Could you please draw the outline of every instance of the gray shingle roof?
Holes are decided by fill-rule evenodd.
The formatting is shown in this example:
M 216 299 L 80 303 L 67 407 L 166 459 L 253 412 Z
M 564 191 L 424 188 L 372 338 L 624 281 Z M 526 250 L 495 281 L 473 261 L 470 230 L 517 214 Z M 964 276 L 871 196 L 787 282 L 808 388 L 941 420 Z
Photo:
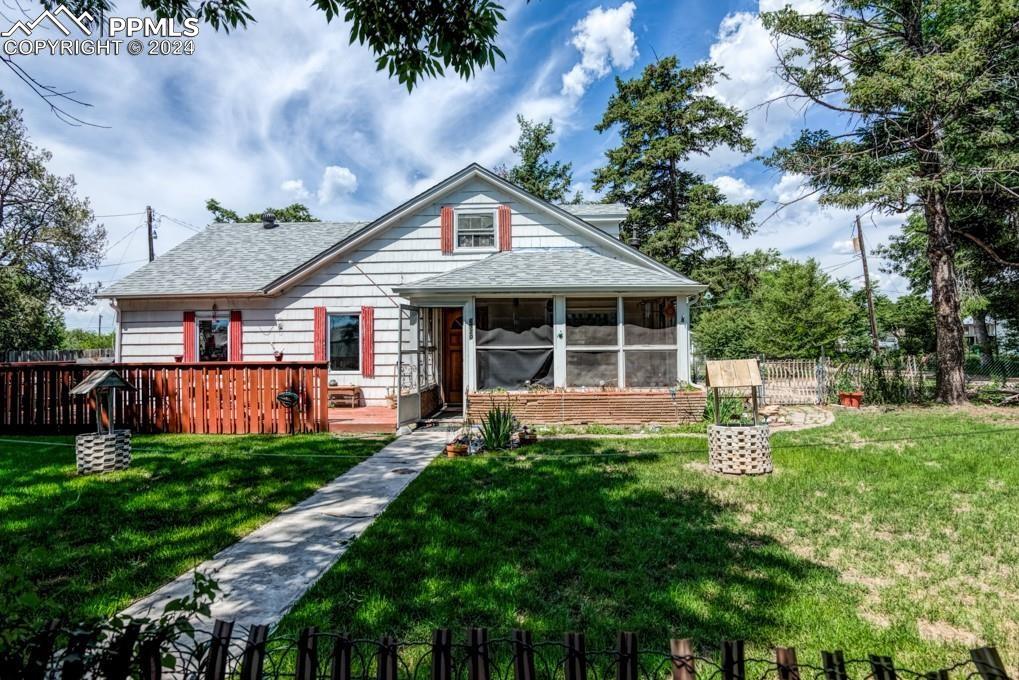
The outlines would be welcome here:
M 575 204 L 557 204 L 557 207 L 579 217 L 593 217 L 604 216 L 609 217 L 620 216 L 624 216 L 628 213 L 625 205 L 618 203 L 579 203 Z
M 584 248 L 560 248 L 541 250 L 519 250 L 498 253 L 481 260 L 451 271 L 396 287 L 396 293 L 439 293 L 496 291 L 501 292 L 539 292 L 592 290 L 660 289 L 664 291 L 677 290 L 704 289 L 701 285 L 677 273 L 671 274 L 604 256 Z
M 136 271 L 100 291 L 100 296 L 170 295 L 224 293 L 256 293 L 326 250 L 350 237 L 363 226 L 366 222 L 309 222 L 305 223 L 279 223 L 276 228 L 267 230 L 259 223 L 221 223 L 213 224 Z

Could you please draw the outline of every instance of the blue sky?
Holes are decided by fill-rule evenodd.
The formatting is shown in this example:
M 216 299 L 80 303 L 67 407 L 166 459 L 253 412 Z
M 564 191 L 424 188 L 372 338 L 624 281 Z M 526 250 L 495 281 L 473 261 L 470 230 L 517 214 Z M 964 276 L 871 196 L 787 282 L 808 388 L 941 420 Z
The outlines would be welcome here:
M 142 265 L 147 255 L 141 213 L 150 204 L 159 215 L 157 256 L 208 222 L 204 204 L 210 196 L 243 213 L 300 199 L 321 219 L 371 219 L 474 160 L 490 167 L 511 159 L 509 146 L 517 136 L 515 114 L 553 119 L 558 129 L 558 158 L 573 162 L 577 183 L 589 196 L 591 175 L 618 137 L 593 131 L 614 88 L 613 77 L 631 78 L 656 57 L 674 54 L 686 65 L 709 59 L 721 65 L 729 75 L 712 93 L 749 113 L 748 131 L 759 143 L 753 154 L 720 151 L 691 163 L 735 200 L 755 198 L 765 201 L 762 218 L 780 202 L 803 195 L 802 179 L 765 168 L 753 158 L 792 138 L 804 126 L 839 125 L 824 112 L 762 103 L 784 90 L 773 72 L 773 48 L 756 15 L 780 0 L 729 2 L 504 0 L 509 16 L 498 41 L 508 57 L 468 82 L 454 77 L 426 81 L 412 93 L 376 70 L 368 49 L 348 44 L 348 28 L 338 21 L 330 25 L 303 0 L 251 1 L 257 24 L 227 36 L 203 25 L 193 56 L 136 56 L 26 57 L 20 62 L 43 82 L 70 89 L 93 106 L 74 112 L 107 128 L 71 127 L 57 120 L 7 72 L 0 86 L 22 107 L 33 141 L 53 152 L 52 170 L 74 176 L 109 232 L 110 248 L 102 268 L 87 275 L 90 280 L 113 281 Z M 750 239 L 730 239 L 735 251 L 771 246 L 795 258 L 817 257 L 834 275 L 852 279 L 861 272 L 848 247 L 852 214 L 823 208 L 808 198 L 778 213 Z M 865 221 L 871 248 L 897 231 L 901 216 L 873 216 Z M 108 325 L 113 313 L 102 303 L 82 311 L 67 310 L 68 325 L 94 328 L 102 312 Z M 904 281 L 885 275 L 879 284 L 893 296 L 905 291 Z M 138 11 L 136 4 L 123 0 L 116 9 L 120 16 Z

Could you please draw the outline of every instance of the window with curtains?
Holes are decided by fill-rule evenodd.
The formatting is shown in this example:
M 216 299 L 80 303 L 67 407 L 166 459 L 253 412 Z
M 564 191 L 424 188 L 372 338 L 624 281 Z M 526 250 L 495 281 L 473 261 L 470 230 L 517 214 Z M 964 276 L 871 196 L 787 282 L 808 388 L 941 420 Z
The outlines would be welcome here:
M 334 371 L 356 372 L 360 370 L 360 315 L 356 313 L 328 314 L 328 326 L 329 370 Z
M 508 389 L 525 389 L 530 386 L 553 386 L 553 302 L 551 298 L 507 298 L 503 299 L 477 299 L 475 306 L 477 381 L 479 389 L 503 388 Z
M 599 388 L 624 386 L 633 388 L 670 387 L 676 384 L 678 374 L 677 355 L 676 300 L 670 297 L 628 298 L 581 298 L 567 297 L 565 310 L 566 360 L 565 386 L 579 388 Z
M 229 357 L 229 342 L 230 326 L 228 318 L 209 317 L 196 317 L 196 355 L 199 362 L 219 361 L 227 361 Z
M 473 212 L 457 212 L 455 217 L 456 245 L 458 249 L 486 249 L 496 247 L 496 227 L 495 212 L 490 210 Z

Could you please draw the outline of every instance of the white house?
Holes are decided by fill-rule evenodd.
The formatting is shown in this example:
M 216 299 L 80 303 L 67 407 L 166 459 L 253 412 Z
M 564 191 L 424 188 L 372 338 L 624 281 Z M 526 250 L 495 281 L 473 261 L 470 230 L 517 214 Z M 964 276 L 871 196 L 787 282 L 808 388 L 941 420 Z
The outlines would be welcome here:
M 457 407 L 480 395 L 601 394 L 629 397 L 638 411 L 648 409 L 635 403 L 655 392 L 673 401 L 689 379 L 689 302 L 703 287 L 618 240 L 618 227 L 626 211 L 615 204 L 552 205 L 474 163 L 371 222 L 277 223 L 269 217 L 259 224 L 215 224 L 100 292 L 116 309 L 116 360 L 124 362 L 238 362 L 283 360 L 328 362 L 330 384 L 358 387 L 366 406 L 384 406 L 399 400 L 399 422 L 411 422 L 441 405 Z

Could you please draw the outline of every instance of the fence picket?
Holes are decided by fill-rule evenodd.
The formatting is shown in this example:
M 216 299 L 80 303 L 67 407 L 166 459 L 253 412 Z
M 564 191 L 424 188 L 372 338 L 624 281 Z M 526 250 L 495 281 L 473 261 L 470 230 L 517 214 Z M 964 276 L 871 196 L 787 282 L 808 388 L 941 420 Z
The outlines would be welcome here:
M 896 672 L 891 657 L 887 656 L 870 655 L 869 659 L 872 670 L 872 677 L 876 680 L 897 680 Z
M 629 632 L 620 632 L 618 638 L 618 647 L 617 680 L 639 680 L 639 651 L 636 634 Z
M 437 629 L 433 632 L 432 641 L 432 659 L 431 676 L 432 680 L 449 680 L 453 677 L 452 662 L 452 632 L 448 629 Z
M 351 680 L 352 676 L 351 672 L 352 666 L 353 645 L 352 638 L 349 634 L 339 634 L 334 641 L 333 650 L 333 655 L 330 676 L 331 680 Z
M 229 654 L 229 646 L 234 624 L 235 623 L 216 620 L 212 632 L 205 676 L 205 680 L 224 680 L 226 673 L 226 665 Z
M 512 636 L 514 660 L 514 680 L 536 680 L 533 638 L 531 632 L 517 629 L 515 629 Z
M 380 641 L 377 656 L 377 680 L 398 680 L 398 644 L 395 638 L 388 636 L 383 636 Z
M 240 671 L 240 680 L 262 680 L 266 650 L 266 642 L 269 629 L 267 625 L 253 625 L 249 628 L 247 641 L 242 656 Z
M 983 647 L 977 649 L 971 650 L 971 658 L 975 665 L 983 680 L 1007 680 L 1009 677 L 999 654 L 995 647 Z
M 745 669 L 745 660 L 744 641 L 740 640 L 734 641 L 724 641 L 722 647 L 723 656 L 722 663 L 722 674 L 723 680 L 744 680 L 746 676 Z
M 299 634 L 296 651 L 297 655 L 295 674 L 295 680 L 315 680 L 317 676 L 317 627 L 305 627 Z
M 800 680 L 800 673 L 795 648 L 776 647 L 776 662 L 780 680 Z
M 587 668 L 585 642 L 584 633 L 571 632 L 566 634 L 565 639 L 566 654 L 565 663 L 565 670 L 566 680 L 587 680 Z
M 490 680 L 490 662 L 488 644 L 488 630 L 483 628 L 470 628 L 467 633 L 468 637 L 468 680 Z
M 695 680 L 696 676 L 695 662 L 694 658 L 692 641 L 688 639 L 674 639 L 670 641 L 670 652 L 672 659 L 672 680 Z
M 24 676 L 27 680 L 38 680 L 45 677 L 49 660 L 53 653 L 56 637 L 60 624 L 59 620 L 53 619 L 48 622 L 30 642 L 30 651 L 25 665 Z M 17 674 L 11 673 L 12 678 Z
M 822 666 L 824 675 L 827 680 L 849 680 L 846 670 L 843 651 L 837 650 L 833 652 L 822 651 Z
M 141 628 L 139 624 L 133 623 L 127 626 L 111 647 L 112 652 L 109 660 L 104 666 L 102 676 L 108 680 L 124 680 L 130 676 L 134 647 L 138 639 Z

